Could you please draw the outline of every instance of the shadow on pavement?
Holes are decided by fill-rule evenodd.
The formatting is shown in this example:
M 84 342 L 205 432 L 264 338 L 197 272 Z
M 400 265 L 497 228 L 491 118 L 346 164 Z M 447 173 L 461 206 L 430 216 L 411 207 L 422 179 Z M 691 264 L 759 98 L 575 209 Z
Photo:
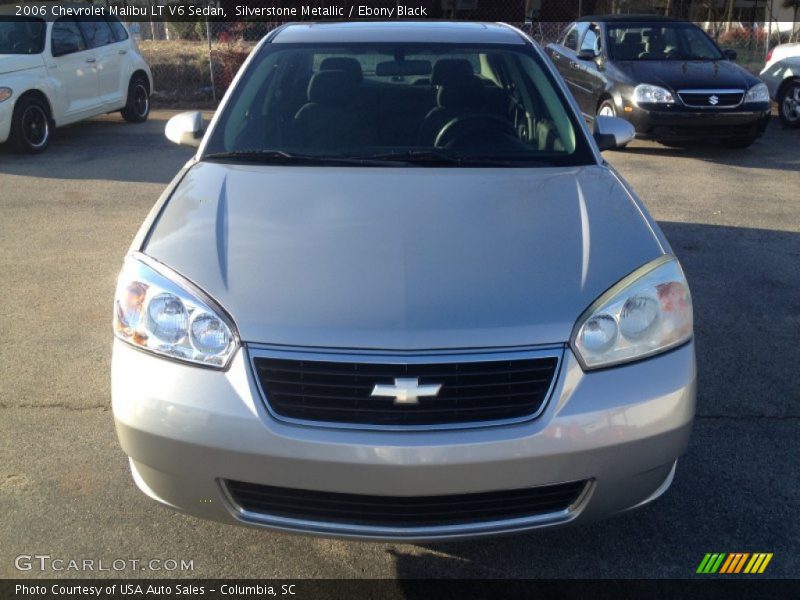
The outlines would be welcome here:
M 81 122 L 55 130 L 50 147 L 43 153 L 36 155 L 13 154 L 5 145 L 0 147 L 0 174 L 47 178 L 121 181 L 168 184 L 180 168 L 194 153 L 194 149 L 175 145 L 165 138 L 164 129 L 168 116 L 159 111 L 143 124 L 126 124 L 117 113 Z
M 698 142 L 683 148 L 670 147 L 657 144 L 634 142 L 622 151 L 627 153 L 655 157 L 663 157 L 667 160 L 671 157 L 680 157 L 700 160 L 723 165 L 784 171 L 800 171 L 800 152 L 786 153 L 784 149 L 800 146 L 800 130 L 784 129 L 774 117 L 770 122 L 767 133 L 747 149 L 731 149 L 714 142 Z M 606 157 L 613 160 L 613 154 Z

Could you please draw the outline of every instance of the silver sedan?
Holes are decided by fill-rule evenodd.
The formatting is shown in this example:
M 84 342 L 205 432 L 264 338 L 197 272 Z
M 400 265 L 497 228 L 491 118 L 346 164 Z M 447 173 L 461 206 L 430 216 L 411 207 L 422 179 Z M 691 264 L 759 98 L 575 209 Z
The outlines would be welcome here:
M 119 278 L 114 309 L 113 406 L 118 435 L 139 489 L 162 504 L 203 518 L 291 532 L 368 539 L 429 540 L 482 536 L 590 521 L 644 505 L 667 491 L 688 441 L 695 409 L 695 357 L 691 299 L 685 276 L 666 239 L 631 188 L 603 159 L 600 150 L 627 144 L 634 135 L 629 123 L 601 116 L 590 133 L 567 89 L 538 46 L 517 29 L 493 23 L 396 23 L 289 24 L 272 33 L 252 52 L 208 128 L 196 112 L 176 116 L 166 125 L 169 139 L 199 148 L 157 203 L 133 242 Z

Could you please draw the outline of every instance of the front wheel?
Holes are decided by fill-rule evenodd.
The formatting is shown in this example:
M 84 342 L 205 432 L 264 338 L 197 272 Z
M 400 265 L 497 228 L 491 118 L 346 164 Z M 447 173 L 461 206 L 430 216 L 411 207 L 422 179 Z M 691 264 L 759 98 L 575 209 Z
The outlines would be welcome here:
M 50 143 L 51 131 L 51 121 L 48 107 L 45 102 L 35 97 L 23 97 L 17 102 L 13 112 L 9 141 L 14 149 L 21 152 L 30 153 L 38 153 L 44 151 Z
M 779 116 L 783 126 L 792 128 L 800 126 L 800 81 L 792 81 L 784 86 L 779 95 L 777 100 Z
M 601 116 L 616 117 L 616 110 L 614 105 L 612 101 L 608 100 L 605 100 L 599 104 L 596 112 L 597 116 Z
M 756 138 L 749 137 L 747 138 L 739 138 L 727 139 L 722 141 L 722 145 L 727 148 L 734 149 L 742 149 L 746 148 L 750 146 L 755 142 Z
M 121 115 L 127 122 L 134 123 L 141 123 L 146 121 L 148 117 L 150 109 L 150 101 L 148 80 L 141 76 L 135 76 L 130 81 L 126 105 L 121 111 Z

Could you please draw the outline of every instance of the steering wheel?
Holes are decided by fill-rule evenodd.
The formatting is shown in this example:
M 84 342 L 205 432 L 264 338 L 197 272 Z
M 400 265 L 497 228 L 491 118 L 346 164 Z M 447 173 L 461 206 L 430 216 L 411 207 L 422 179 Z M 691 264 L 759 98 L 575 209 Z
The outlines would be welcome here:
M 510 136 L 516 139 L 517 135 L 515 127 L 509 120 L 496 115 L 484 114 L 476 114 L 455 118 L 450 121 L 441 129 L 434 142 L 434 147 L 444 147 L 451 143 L 458 138 L 466 135 L 479 133 L 500 136 Z

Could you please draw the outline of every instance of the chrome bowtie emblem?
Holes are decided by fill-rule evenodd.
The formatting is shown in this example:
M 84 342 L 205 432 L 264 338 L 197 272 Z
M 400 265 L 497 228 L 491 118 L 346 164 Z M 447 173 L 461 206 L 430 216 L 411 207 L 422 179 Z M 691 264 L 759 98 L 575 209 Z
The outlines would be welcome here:
M 719 101 L 719 100 L 718 96 L 714 95 L 711 95 L 708 100 L 709 104 L 713 105 L 717 105 Z
M 395 397 L 394 404 L 419 404 L 419 397 L 432 397 L 437 395 L 442 387 L 441 384 L 428 384 L 420 385 L 418 378 L 396 378 L 393 385 L 385 384 L 376 384 L 370 395 L 376 397 Z

